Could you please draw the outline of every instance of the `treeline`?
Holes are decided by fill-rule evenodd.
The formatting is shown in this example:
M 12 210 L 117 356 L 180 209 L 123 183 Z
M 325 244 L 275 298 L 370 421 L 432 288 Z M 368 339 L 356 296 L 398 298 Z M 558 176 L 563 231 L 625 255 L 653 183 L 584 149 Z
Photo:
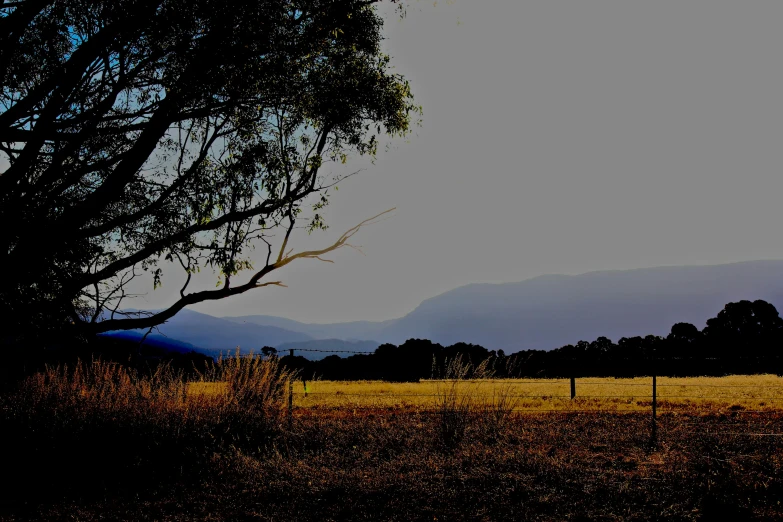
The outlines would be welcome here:
M 510 354 L 467 343 L 457 343 L 446 347 L 425 339 L 410 339 L 401 345 L 383 344 L 371 354 L 359 354 L 346 357 L 331 355 L 317 362 L 299 355 L 279 357 L 283 367 L 297 370 L 304 379 L 415 381 L 422 379 L 446 377 L 446 364 L 458 358 L 476 368 L 480 366 L 497 377 L 522 378 L 526 377 L 559 378 L 592 376 L 625 377 L 648 375 L 687 376 L 768 373 L 783 375 L 783 321 L 773 305 L 761 300 L 730 303 L 701 330 L 689 323 L 675 323 L 666 337 L 653 335 L 620 338 L 616 343 L 605 337 L 548 350 L 525 350 Z M 71 368 L 78 360 L 87 361 L 98 358 L 131 367 L 143 372 L 153 372 L 163 362 L 187 379 L 196 379 L 214 365 L 214 358 L 197 352 L 175 353 L 166 347 L 118 338 L 98 336 L 86 342 L 77 342 L 33 350 L 7 350 L 0 371 L 0 389 L 49 365 L 68 364 Z M 274 348 L 266 347 L 261 351 L 268 356 L 277 352 Z
M 386 344 L 379 346 L 373 354 L 358 354 L 343 358 L 334 354 L 318 361 L 312 361 L 298 355 L 281 357 L 281 362 L 290 369 L 297 369 L 305 379 L 414 381 L 424 378 L 445 377 L 447 362 L 458 357 L 475 368 L 482 365 L 498 377 L 569 377 L 602 376 L 628 377 L 642 375 L 685 376 L 765 373 L 783 374 L 783 322 L 774 306 L 764 300 L 742 301 L 727 304 L 717 316 L 707 321 L 707 326 L 702 330 L 689 323 L 675 323 L 666 337 L 652 335 L 620 338 L 617 343 L 603 336 L 591 342 L 583 341 L 551 350 L 525 350 L 508 355 L 502 350 L 489 350 L 479 345 L 460 343 L 445 347 L 425 339 L 410 339 L 401 345 Z

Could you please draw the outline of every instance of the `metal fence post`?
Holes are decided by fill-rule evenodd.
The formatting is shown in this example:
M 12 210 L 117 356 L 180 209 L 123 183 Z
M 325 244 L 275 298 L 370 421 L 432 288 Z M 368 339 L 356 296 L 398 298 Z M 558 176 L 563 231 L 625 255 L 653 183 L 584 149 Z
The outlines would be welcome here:
M 657 411 L 657 379 L 654 373 L 652 380 L 652 421 L 651 442 L 654 446 L 657 441 L 657 421 L 656 417 Z
M 576 390 L 575 377 L 571 377 L 570 380 L 570 392 L 571 400 L 575 399 L 576 394 Z

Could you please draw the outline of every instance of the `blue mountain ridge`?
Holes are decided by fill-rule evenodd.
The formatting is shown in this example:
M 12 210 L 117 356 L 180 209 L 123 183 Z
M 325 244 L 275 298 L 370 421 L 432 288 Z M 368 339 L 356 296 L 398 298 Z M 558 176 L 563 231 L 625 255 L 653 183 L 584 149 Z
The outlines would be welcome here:
M 273 316 L 257 315 L 219 318 L 186 310 L 159 328 L 162 334 L 213 352 L 240 347 L 243 352 L 269 345 L 277 348 L 329 341 L 330 349 L 338 349 L 340 340 L 347 343 L 340 349 L 350 350 L 351 341 L 369 341 L 376 346 L 385 342 L 400 344 L 410 338 L 424 338 L 446 345 L 462 342 L 479 344 L 489 349 L 502 349 L 509 353 L 524 349 L 551 349 L 604 335 L 615 341 L 622 337 L 651 334 L 666 335 L 675 322 L 689 322 L 702 329 L 708 318 L 716 316 L 726 303 L 746 299 L 763 299 L 783 310 L 783 260 L 768 260 L 704 266 L 679 266 L 591 272 L 578 275 L 545 275 L 514 283 L 469 284 L 425 300 L 413 311 L 401 318 L 378 322 L 362 321 L 328 324 L 310 324 Z

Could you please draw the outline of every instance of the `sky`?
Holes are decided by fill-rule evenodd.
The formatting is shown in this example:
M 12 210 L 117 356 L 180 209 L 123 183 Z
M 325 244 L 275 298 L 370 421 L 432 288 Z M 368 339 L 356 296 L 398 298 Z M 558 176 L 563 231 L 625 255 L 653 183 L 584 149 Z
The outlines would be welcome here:
M 324 247 L 357 222 L 394 206 L 392 217 L 363 230 L 354 239 L 365 255 L 349 248 L 331 254 L 334 265 L 313 260 L 296 261 L 271 278 L 283 281 L 289 288 L 264 288 L 227 300 L 197 305 L 192 309 L 218 316 L 264 314 L 311 322 L 382 320 L 403 316 L 425 299 L 469 283 L 518 281 L 543 274 L 673 265 L 726 263 L 746 260 L 783 258 L 783 206 L 778 202 L 783 192 L 783 69 L 781 65 L 783 1 L 669 0 L 646 1 L 562 0 L 457 0 L 414 3 L 403 20 L 389 9 L 384 31 L 386 48 L 397 71 L 409 79 L 417 103 L 423 106 L 422 123 L 407 140 L 397 140 L 371 164 L 354 157 L 346 167 L 365 170 L 340 185 L 325 213 L 330 230 L 293 238 L 296 250 Z M 159 307 L 171 302 L 179 289 L 173 277 L 145 297 L 146 306 Z M 214 288 L 214 278 L 199 281 Z

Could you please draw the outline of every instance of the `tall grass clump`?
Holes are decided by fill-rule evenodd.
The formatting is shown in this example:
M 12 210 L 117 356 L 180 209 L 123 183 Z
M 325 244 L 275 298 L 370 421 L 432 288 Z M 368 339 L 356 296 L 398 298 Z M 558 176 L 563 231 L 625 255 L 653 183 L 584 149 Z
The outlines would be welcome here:
M 6 473 L 16 477 L 15 486 L 2 491 L 0 503 L 23 501 L 27 495 L 60 495 L 70 490 L 100 495 L 105 489 L 151 487 L 165 483 L 182 483 L 204 472 L 214 455 L 233 447 L 255 452 L 264 451 L 281 433 L 280 417 L 288 384 L 293 375 L 282 367 L 277 360 L 254 355 L 241 357 L 237 354 L 223 357 L 199 375 L 199 380 L 213 384 L 218 393 L 193 393 L 185 375 L 165 364 L 142 370 L 99 360 L 47 368 L 25 380 L 16 392 L 0 396 L 0 418 L 7 444 L 15 449 L 3 462 Z
M 242 357 L 238 351 L 233 355 L 222 356 L 204 372 L 197 372 L 198 381 L 215 385 L 216 393 L 202 394 L 188 392 L 193 383 L 188 383 L 183 372 L 174 370 L 166 363 L 144 370 L 130 368 L 117 363 L 94 360 L 89 363 L 79 361 L 73 366 L 63 365 L 49 368 L 26 379 L 18 397 L 33 406 L 49 405 L 60 410 L 74 408 L 89 414 L 109 413 L 115 415 L 125 415 L 135 412 L 187 415 L 196 413 L 203 418 L 212 412 L 221 415 L 235 412 L 274 417 L 282 411 L 288 383 L 294 378 L 294 373 L 281 366 L 277 358 L 266 358 L 253 354 Z
M 512 414 L 519 404 L 519 398 L 514 395 L 513 385 L 506 383 L 492 387 L 492 394 L 487 400 L 482 403 L 480 410 L 480 415 L 482 419 L 484 428 L 488 435 L 493 438 L 497 437 L 508 425 Z
M 221 395 L 227 406 L 241 407 L 243 409 L 273 415 L 281 413 L 284 406 L 289 383 L 296 378 L 296 371 L 289 370 L 281 365 L 277 357 L 265 357 L 252 353 L 243 357 L 238 350 L 232 355 L 220 355 L 215 365 L 205 373 L 199 375 L 202 382 L 220 383 L 223 387 Z
M 480 407 L 477 395 L 477 385 L 472 380 L 491 378 L 491 373 L 486 360 L 475 367 L 469 362 L 463 361 L 462 355 L 445 360 L 441 379 L 436 382 L 435 404 L 436 420 L 436 427 L 439 440 L 446 448 L 454 448 L 462 441 L 473 418 Z
M 172 370 L 169 364 L 163 363 L 145 373 L 113 362 L 106 362 L 99 359 L 90 362 L 78 361 L 73 365 L 62 365 L 55 367 L 46 367 L 44 371 L 33 375 L 24 382 L 18 398 L 34 408 L 50 407 L 63 411 L 77 410 L 88 414 L 126 414 L 134 410 L 170 410 L 181 406 L 185 398 L 185 384 L 182 372 Z
M 520 402 L 514 394 L 513 385 L 509 383 L 497 384 L 493 382 L 486 383 L 495 376 L 493 369 L 486 360 L 475 366 L 465 361 L 459 356 L 445 361 L 440 379 L 436 381 L 435 406 L 438 438 L 444 447 L 453 448 L 460 444 L 472 426 L 490 439 L 496 439 L 508 424 L 512 414 Z M 491 384 L 491 394 L 482 392 L 481 384 Z

